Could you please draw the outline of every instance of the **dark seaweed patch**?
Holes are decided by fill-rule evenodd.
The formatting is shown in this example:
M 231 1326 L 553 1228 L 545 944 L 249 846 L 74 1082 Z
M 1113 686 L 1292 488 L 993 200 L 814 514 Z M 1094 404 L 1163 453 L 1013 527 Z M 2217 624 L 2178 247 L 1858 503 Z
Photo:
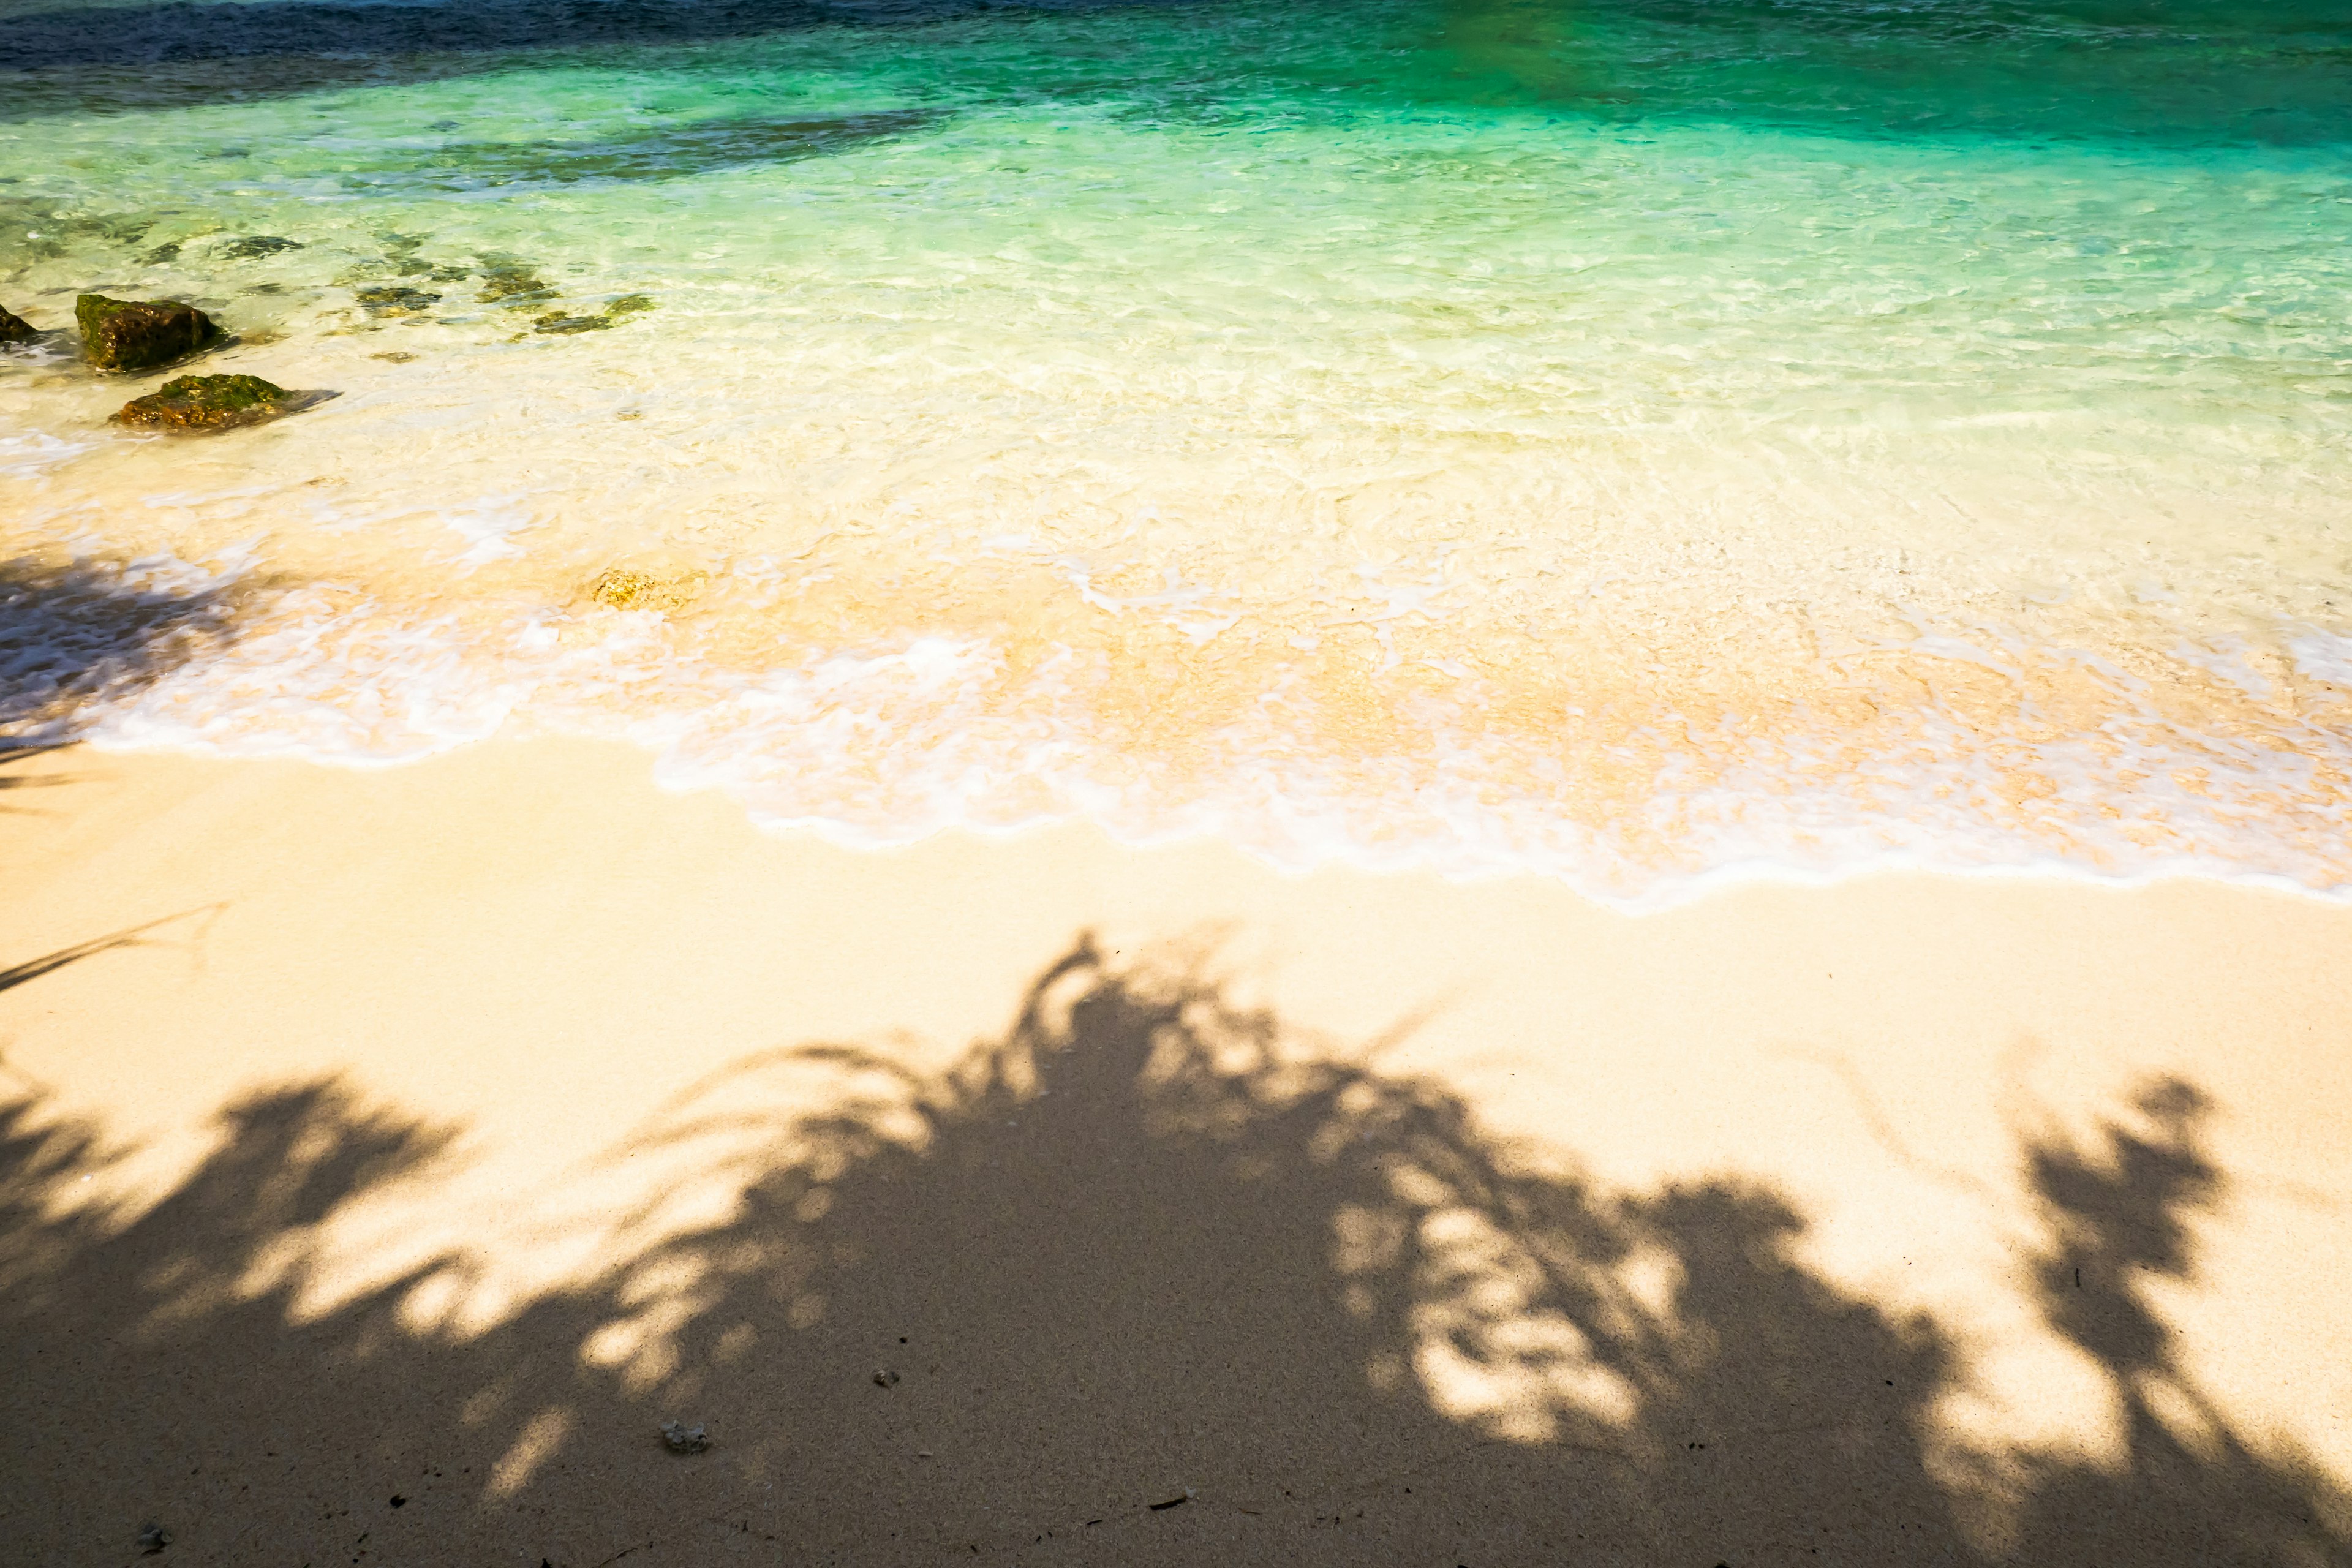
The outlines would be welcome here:
M 688 176 L 725 168 L 837 154 L 913 132 L 940 120 L 936 110 L 904 110 L 823 118 L 724 120 L 656 131 L 638 136 L 594 142 L 472 143 L 438 150 L 425 167 L 383 167 L 344 176 L 355 184 L 420 182 L 443 188 L 464 189 L 516 184 L 651 181 Z
M 247 259 L 263 258 L 306 247 L 300 242 L 276 236 L 262 235 L 244 237 L 229 242 L 219 248 L 219 254 L 226 259 Z

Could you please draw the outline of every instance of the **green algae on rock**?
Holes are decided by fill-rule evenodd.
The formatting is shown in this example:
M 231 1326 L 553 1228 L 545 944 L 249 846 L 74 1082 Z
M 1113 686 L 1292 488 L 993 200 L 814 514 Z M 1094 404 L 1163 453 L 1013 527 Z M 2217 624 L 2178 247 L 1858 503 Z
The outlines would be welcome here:
M 611 301 L 604 309 L 604 314 L 609 319 L 657 309 L 657 304 L 650 296 L 640 293 L 625 296 Z
M 166 383 L 155 393 L 131 401 L 112 417 L 115 423 L 173 429 L 212 429 L 257 422 L 281 412 L 291 393 L 251 374 L 177 377 Z
M 212 344 L 224 334 L 205 312 L 180 301 L 121 301 L 96 294 L 82 294 L 77 301 L 76 315 L 88 361 L 100 370 L 137 370 L 163 364 Z
M 4 307 L 0 307 L 0 344 L 34 342 L 40 334 L 37 329 Z

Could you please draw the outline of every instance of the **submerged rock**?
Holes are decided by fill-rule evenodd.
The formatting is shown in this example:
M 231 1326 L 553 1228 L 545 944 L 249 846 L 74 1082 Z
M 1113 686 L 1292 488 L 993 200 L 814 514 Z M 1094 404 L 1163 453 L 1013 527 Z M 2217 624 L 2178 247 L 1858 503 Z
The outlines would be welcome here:
M 554 290 L 526 266 L 512 264 L 494 264 L 481 272 L 482 283 L 479 298 L 483 303 L 503 303 L 507 309 L 520 309 L 552 296 Z
M 615 609 L 629 610 L 666 607 L 670 600 L 666 584 L 651 574 L 631 568 L 613 567 L 601 574 L 591 586 L 590 595 L 595 602 Z
M 609 329 L 614 323 L 604 315 L 583 316 L 570 315 L 559 310 L 546 313 L 534 319 L 533 331 L 540 333 L 565 334 Z
M 209 345 L 224 335 L 208 316 L 194 307 L 176 301 L 125 301 L 86 293 L 77 300 L 76 315 L 88 361 L 102 370 L 134 370 L 163 364 Z
M 535 319 L 532 331 L 541 333 L 566 334 L 609 329 L 628 315 L 657 309 L 657 304 L 648 296 L 638 293 L 612 300 L 600 311 L 592 315 L 574 315 L 560 310 L 547 312 Z
M 230 242 L 221 248 L 220 254 L 226 258 L 240 259 L 261 258 L 306 247 L 303 243 L 279 237 L 264 235 L 245 237 Z
M 30 324 L 4 307 L 0 307 L 0 343 L 18 343 L 33 342 L 40 335 Z
M 112 417 L 115 422 L 131 426 L 184 429 L 212 429 L 257 422 L 281 412 L 292 394 L 270 383 L 249 374 L 179 377 L 165 383 L 156 393 L 131 401 Z
M 603 572 L 589 587 L 589 595 L 594 602 L 619 611 L 680 610 L 697 599 L 708 581 L 706 574 L 688 566 L 660 571 L 616 565 Z
M 442 299 L 442 295 L 403 286 L 377 286 L 357 289 L 355 298 L 373 316 L 404 316 L 420 314 Z

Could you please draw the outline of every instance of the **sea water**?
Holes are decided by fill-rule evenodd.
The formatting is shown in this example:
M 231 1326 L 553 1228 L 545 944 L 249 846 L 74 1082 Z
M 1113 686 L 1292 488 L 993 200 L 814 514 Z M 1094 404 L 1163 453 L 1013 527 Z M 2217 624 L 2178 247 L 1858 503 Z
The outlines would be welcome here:
M 678 787 L 720 786 L 762 821 L 865 844 L 1085 816 L 1133 841 L 1213 832 L 1278 860 L 1552 873 L 1604 898 L 1654 903 L 1732 871 L 1826 874 L 1880 863 L 2240 876 L 2340 891 L 2352 874 L 2352 12 L 2305 0 L 1404 0 L 832 6 L 758 0 L 584 5 L 0 3 L 0 306 L 62 329 L 79 290 L 196 302 L 236 339 L 188 370 L 250 373 L 329 399 L 268 426 L 198 437 L 133 433 L 106 416 L 161 377 L 92 374 L 64 333 L 0 356 L 0 555 L 19 561 L 0 713 L 16 735 L 391 763 L 503 732 L 627 737 Z M 168 658 L 126 658 L 117 621 L 194 605 Z

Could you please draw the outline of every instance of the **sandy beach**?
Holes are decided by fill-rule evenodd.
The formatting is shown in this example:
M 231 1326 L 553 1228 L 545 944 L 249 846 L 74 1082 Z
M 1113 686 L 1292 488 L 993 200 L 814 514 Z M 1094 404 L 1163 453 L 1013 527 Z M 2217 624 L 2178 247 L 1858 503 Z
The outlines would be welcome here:
M 492 743 L 375 772 L 68 748 L 12 758 L 0 800 L 0 1046 L 5 1067 L 0 1531 L 24 1563 L 130 1563 L 153 1523 L 173 1563 L 2328 1563 L 2352 1551 L 2352 1337 L 2339 1288 L 2352 1269 L 2352 909 L 2224 884 L 1877 876 L 1828 887 L 1753 886 L 1630 918 L 1544 881 L 1278 874 L 1213 843 L 1137 852 L 1078 827 L 862 854 L 758 831 L 718 795 L 662 794 L 638 752 L 552 740 Z M 707 1451 L 667 1452 L 667 1422 L 705 1427 Z
M 2352 1568 L 2352 8 L 2340 0 L 887 0 L 0 1 L 0 1568 L 615 1568 L 967 1563 L 1305 1568 Z

